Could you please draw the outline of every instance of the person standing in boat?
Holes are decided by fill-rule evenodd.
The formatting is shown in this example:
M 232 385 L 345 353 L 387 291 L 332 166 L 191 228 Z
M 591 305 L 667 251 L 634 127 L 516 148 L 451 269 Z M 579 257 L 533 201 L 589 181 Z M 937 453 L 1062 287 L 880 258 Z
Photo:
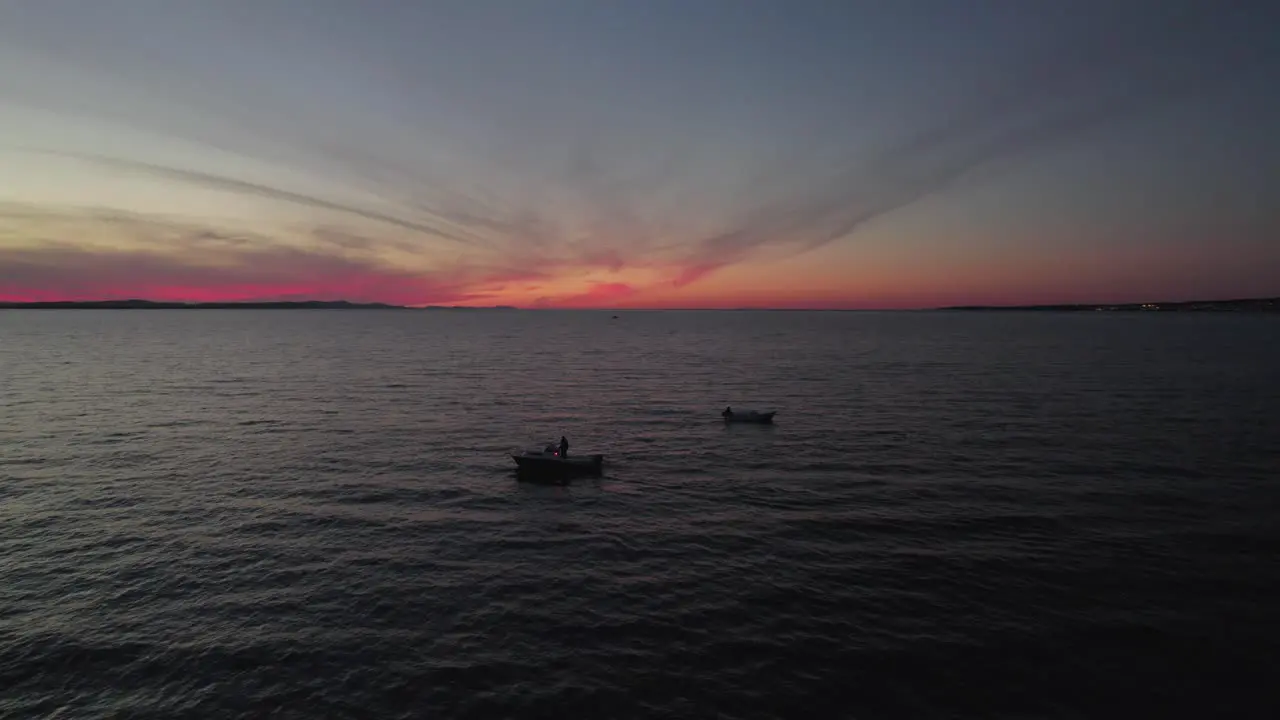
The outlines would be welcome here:
M 563 459 L 567 458 L 568 454 L 569 444 L 565 436 L 560 437 L 559 448 L 560 457 Z

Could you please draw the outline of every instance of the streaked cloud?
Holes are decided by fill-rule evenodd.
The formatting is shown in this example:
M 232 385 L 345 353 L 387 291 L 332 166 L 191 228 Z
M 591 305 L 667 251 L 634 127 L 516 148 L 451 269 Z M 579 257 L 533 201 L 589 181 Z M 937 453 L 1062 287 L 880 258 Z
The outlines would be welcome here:
M 0 300 L 155 298 L 169 300 L 266 300 L 310 297 L 412 305 L 481 302 L 511 282 L 535 282 L 545 277 L 539 272 L 458 265 L 427 271 L 414 271 L 389 265 L 370 250 L 376 244 L 367 238 L 322 227 L 290 244 L 255 233 L 214 228 L 162 217 L 7 206 L 0 206 L 0 287 Z
M 75 121 L 84 132 L 63 139 L 16 112 L 0 154 L 74 161 L 102 176 L 104 198 L 115 177 L 145 178 L 150 184 L 129 197 L 148 212 L 65 202 L 0 208 L 0 294 L 70 291 L 195 292 L 346 292 L 398 302 L 458 302 L 517 297 L 542 305 L 628 304 L 703 285 L 728 270 L 810 255 L 813 265 L 859 257 L 847 248 L 886 240 L 872 226 L 929 211 L 930 203 L 993 182 L 1052 184 L 1034 171 L 1043 155 L 1150 122 L 1186 106 L 1210 107 L 1226 94 L 1258 100 L 1240 89 L 1262 82 L 1278 68 L 1265 13 L 1250 5 L 1183 0 L 996 2 L 976 8 L 929 0 L 873 7 L 799 3 L 770 10 L 711 0 L 697 7 L 660 1 L 643 10 L 605 3 L 586 16 L 562 6 L 375 3 L 377 11 L 294 2 L 121 3 L 134 14 L 87 8 L 68 25 L 72 5 L 51 2 L 0 11 L 0 59 L 16 70 L 0 81 L 0 125 L 7 104 Z M 245 202 L 243 218 L 213 220 L 227 197 Z M 956 241 L 950 227 L 932 227 L 934 249 Z M 1083 210 L 1079 217 L 1044 219 L 1094 232 Z M 1149 211 L 1165 223 L 1184 210 L 1171 203 Z M 181 194 L 186 217 L 171 217 L 165 200 Z M 768 279 L 789 288 L 805 284 L 794 264 L 791 277 Z M 96 282 L 87 269 L 95 263 L 111 272 Z M 1216 131 L 1202 128 L 1197 138 L 1207 146 Z M 1047 233 L 1033 233 L 1020 242 L 1040 244 Z

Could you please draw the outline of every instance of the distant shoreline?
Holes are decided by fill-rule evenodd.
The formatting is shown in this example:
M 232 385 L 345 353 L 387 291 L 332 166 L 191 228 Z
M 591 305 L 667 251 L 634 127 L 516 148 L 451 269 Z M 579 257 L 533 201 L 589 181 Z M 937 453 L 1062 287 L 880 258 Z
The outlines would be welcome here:
M 1280 312 L 1280 297 L 1216 300 L 1107 304 L 1068 304 L 1005 306 L 960 306 L 937 308 L 942 311 L 977 311 L 988 312 L 1011 311 L 1092 312 L 1150 312 L 1154 311 L 1173 312 Z
M 355 303 L 344 301 L 199 302 L 191 303 L 141 300 L 9 302 L 0 302 L 0 310 L 379 310 L 410 311 L 514 311 L 523 309 L 512 306 L 449 306 L 435 305 L 415 307 L 378 303 Z M 1175 302 L 1015 305 L 979 305 L 908 309 L 902 312 L 1125 312 L 1239 312 L 1262 313 L 1280 312 L 1280 297 L 1221 300 L 1180 301 Z M 677 311 L 718 312 L 868 312 L 856 309 L 814 308 L 810 309 L 792 308 L 622 308 L 580 308 L 574 309 L 595 312 L 666 312 Z M 563 310 L 556 308 L 531 308 L 528 310 Z M 870 312 L 896 312 L 892 310 L 869 310 Z
M 267 302 L 204 302 L 190 303 L 140 300 L 105 300 L 96 301 L 0 302 L 0 309 L 77 310 L 196 310 L 219 309 L 248 310 L 394 310 L 401 311 L 424 310 L 507 310 L 515 308 L 505 306 L 483 307 L 443 306 L 428 306 L 419 308 L 379 303 L 354 303 L 343 301 L 289 301 Z

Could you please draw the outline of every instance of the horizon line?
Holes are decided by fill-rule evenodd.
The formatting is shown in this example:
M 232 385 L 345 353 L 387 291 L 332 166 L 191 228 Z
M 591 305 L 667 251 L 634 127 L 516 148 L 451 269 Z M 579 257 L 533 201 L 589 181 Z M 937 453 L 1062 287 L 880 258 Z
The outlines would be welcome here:
M 756 311 L 779 312 L 899 312 L 991 310 L 1037 310 L 1098 308 L 1142 308 L 1157 309 L 1164 306 L 1223 305 L 1258 304 L 1280 305 L 1280 296 L 1213 299 L 1111 302 L 1062 302 L 1054 303 L 915 306 L 870 308 L 821 306 L 801 307 L 740 306 L 732 307 L 564 307 L 501 305 L 453 305 L 437 304 L 407 305 L 379 302 L 356 302 L 348 300 L 229 300 L 207 301 L 155 300 L 143 298 L 75 300 L 0 301 L 0 309 L 80 309 L 73 306 L 89 309 L 105 305 L 164 306 L 156 309 L 235 309 L 239 306 L 249 309 L 282 309 L 301 306 L 322 306 L 315 309 L 334 309 L 345 306 L 355 309 L 449 310 L 471 311 L 488 310 L 617 312 L 743 312 Z M 131 309 L 127 307 L 102 307 L 96 309 Z

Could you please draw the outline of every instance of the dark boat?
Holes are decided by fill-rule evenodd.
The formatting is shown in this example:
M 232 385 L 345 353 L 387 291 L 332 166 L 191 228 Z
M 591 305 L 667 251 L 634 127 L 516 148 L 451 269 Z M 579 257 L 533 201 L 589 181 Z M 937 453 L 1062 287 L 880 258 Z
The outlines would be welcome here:
M 728 408 L 721 413 L 724 420 L 729 423 L 771 424 L 776 411 L 761 413 L 755 411 L 739 412 L 735 412 Z
M 541 450 L 535 449 L 528 450 L 521 454 L 513 454 L 512 457 L 517 466 L 517 473 L 522 479 L 539 480 L 556 480 L 563 481 L 576 476 L 597 476 L 602 474 L 604 456 L 600 454 L 592 454 L 577 456 L 562 457 L 554 445 Z

